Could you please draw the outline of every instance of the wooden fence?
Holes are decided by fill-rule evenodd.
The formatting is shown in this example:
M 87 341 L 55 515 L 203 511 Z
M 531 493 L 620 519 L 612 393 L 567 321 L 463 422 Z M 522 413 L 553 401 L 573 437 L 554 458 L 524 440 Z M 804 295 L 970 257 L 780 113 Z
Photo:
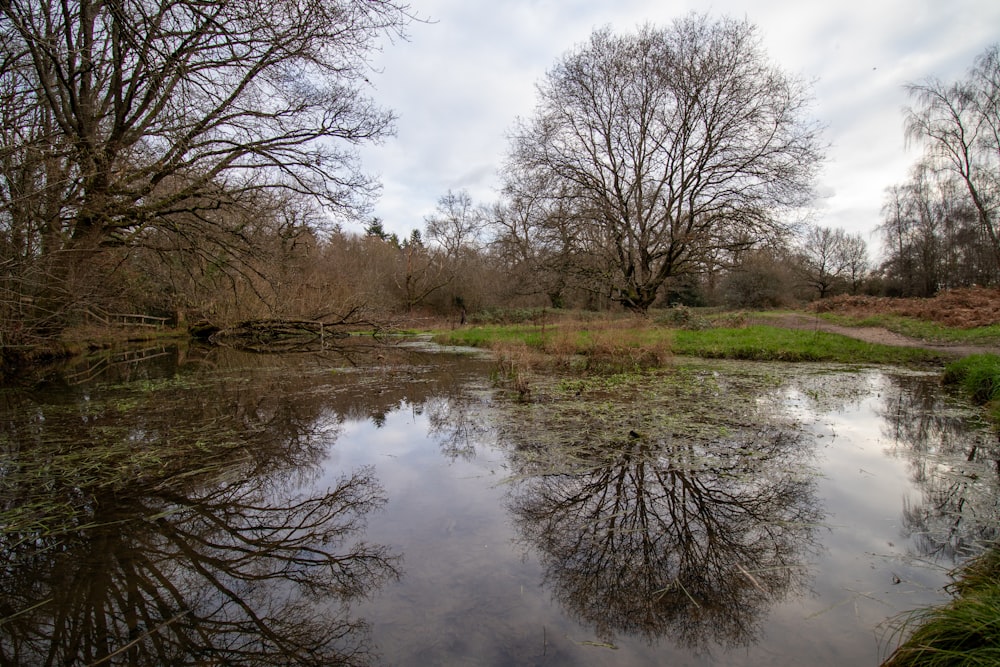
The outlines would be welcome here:
M 140 314 L 114 313 L 95 312 L 92 308 L 85 311 L 89 317 L 102 323 L 109 326 L 113 325 L 135 327 L 148 327 L 161 328 L 165 326 L 170 322 L 170 318 L 166 317 L 158 317 Z

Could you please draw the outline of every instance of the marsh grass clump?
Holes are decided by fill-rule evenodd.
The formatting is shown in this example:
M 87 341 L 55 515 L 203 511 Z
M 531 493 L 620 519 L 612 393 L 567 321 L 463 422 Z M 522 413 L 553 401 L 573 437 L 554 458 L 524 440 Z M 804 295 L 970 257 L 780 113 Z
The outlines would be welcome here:
M 538 353 L 533 352 L 524 344 L 508 344 L 497 350 L 497 356 L 495 369 L 494 380 L 497 384 L 508 388 L 517 394 L 519 400 L 524 401 L 530 400 L 531 392 L 530 380 L 531 370 L 535 363 L 534 359 L 538 357 Z
M 523 399 L 530 395 L 529 382 L 531 370 L 571 369 L 578 371 L 608 372 L 633 371 L 664 366 L 671 358 L 672 330 L 655 326 L 647 320 L 636 318 L 607 318 L 585 321 L 573 321 L 550 325 L 524 325 L 476 327 L 437 336 L 437 342 L 488 348 L 498 354 L 496 379 L 517 391 Z
M 958 571 L 956 581 L 949 587 L 956 597 L 948 604 L 908 613 L 895 621 L 894 638 L 900 638 L 909 631 L 909 637 L 901 643 L 884 663 L 882 667 L 951 667 L 1000 664 L 1000 547 L 995 546 Z
M 977 403 L 988 407 L 991 415 L 995 421 L 1000 421 L 1000 355 L 992 354 L 978 354 L 965 357 L 946 366 L 942 379 L 943 383 L 957 385 Z
M 543 347 L 543 351 L 566 359 L 575 357 L 579 359 L 586 370 L 618 372 L 663 366 L 670 358 L 671 336 L 669 330 L 653 326 L 648 321 L 636 319 L 562 327 L 556 331 Z
M 441 342 L 487 347 L 495 352 L 497 358 L 494 379 L 498 384 L 515 392 L 520 401 L 532 399 L 533 374 L 538 371 L 568 371 L 603 374 L 624 372 L 631 373 L 664 366 L 671 358 L 670 348 L 671 332 L 640 320 L 596 320 L 586 323 L 573 322 L 557 326 L 535 327 L 490 327 L 471 329 L 448 337 Z

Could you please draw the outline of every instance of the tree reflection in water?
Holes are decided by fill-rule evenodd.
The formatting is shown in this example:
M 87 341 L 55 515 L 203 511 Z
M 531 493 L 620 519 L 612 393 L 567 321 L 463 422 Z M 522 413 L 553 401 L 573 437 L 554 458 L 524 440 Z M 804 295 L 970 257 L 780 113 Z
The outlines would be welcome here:
M 565 609 L 610 643 L 618 633 L 641 636 L 650 642 L 667 637 L 683 647 L 707 651 L 715 644 L 731 647 L 754 644 L 768 607 L 803 588 L 808 573 L 804 564 L 820 514 L 799 437 L 790 430 L 766 428 L 735 438 L 705 442 L 631 433 L 625 438 L 570 447 L 540 448 L 524 441 L 515 442 L 523 479 L 512 495 L 511 507 L 524 538 L 540 552 L 548 583 Z
M 1000 536 L 1000 449 L 994 431 L 976 425 L 976 415 L 966 407 L 950 403 L 940 390 L 937 377 L 888 376 L 880 413 L 885 425 L 885 436 L 890 443 L 890 452 L 908 461 L 910 478 L 923 493 L 920 502 L 904 498 L 903 524 L 908 534 L 914 537 L 920 556 L 944 559 L 955 562 L 978 552 L 986 545 L 994 543 Z
M 10 665 L 137 664 L 367 665 L 375 659 L 365 620 L 352 617 L 351 604 L 398 575 L 398 555 L 361 539 L 367 516 L 386 500 L 371 468 L 354 469 L 318 492 L 303 491 L 338 427 L 323 415 L 325 400 L 292 389 L 288 379 L 300 376 L 277 373 L 275 382 L 231 383 L 199 387 L 194 400 L 168 400 L 175 380 L 152 385 L 137 406 L 134 393 L 106 396 L 96 390 L 67 410 L 47 405 L 19 411 L 24 421 L 4 421 L 4 468 L 0 477 L 0 506 L 10 518 L 0 537 L 4 566 L 0 573 L 0 663 Z M 144 465 L 123 475 L 119 467 L 138 461 Z M 32 410 L 46 415 L 42 433 Z M 46 510 L 44 518 L 32 516 L 34 503 Z M 183 461 L 170 460 L 168 452 L 183 452 Z M 41 459 L 53 465 L 34 466 Z
M 394 559 L 383 547 L 348 542 L 363 525 L 364 516 L 383 501 L 369 470 L 344 478 L 324 496 L 298 499 L 265 496 L 256 478 L 199 494 L 136 498 L 122 508 L 114 498 L 94 497 L 95 504 L 112 509 L 95 512 L 97 526 L 80 531 L 53 551 L 21 554 L 16 577 L 4 577 L 2 594 L 5 619 L 1 644 L 4 664 L 185 664 L 200 660 L 230 664 L 368 664 L 364 622 L 350 618 L 347 604 L 395 574 Z M 331 616 L 327 606 L 329 596 L 342 601 L 340 612 Z

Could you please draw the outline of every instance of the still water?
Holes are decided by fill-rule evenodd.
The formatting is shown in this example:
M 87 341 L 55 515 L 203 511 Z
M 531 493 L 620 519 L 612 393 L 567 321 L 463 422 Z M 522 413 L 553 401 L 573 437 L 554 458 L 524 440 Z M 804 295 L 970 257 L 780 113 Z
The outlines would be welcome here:
M 534 373 L 528 397 L 503 391 L 489 358 L 409 343 L 377 348 L 364 339 L 310 354 L 264 356 L 219 349 L 156 349 L 122 354 L 58 370 L 27 385 L 0 390 L 0 549 L 0 663 L 8 665 L 102 664 L 393 665 L 877 665 L 891 643 L 889 620 L 901 612 L 947 599 L 948 572 L 997 535 L 999 449 L 976 411 L 941 390 L 936 371 L 676 360 L 668 369 L 588 377 Z

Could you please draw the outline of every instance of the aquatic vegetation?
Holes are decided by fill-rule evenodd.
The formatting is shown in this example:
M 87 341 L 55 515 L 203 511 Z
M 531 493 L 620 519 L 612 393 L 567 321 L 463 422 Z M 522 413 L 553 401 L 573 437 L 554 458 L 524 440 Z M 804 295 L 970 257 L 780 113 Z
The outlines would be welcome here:
M 994 547 L 969 563 L 955 573 L 957 580 L 950 586 L 956 598 L 945 605 L 918 610 L 905 615 L 895 621 L 895 638 L 902 638 L 907 632 L 911 633 L 883 664 L 883 667 L 951 667 L 1000 664 L 1000 547 Z
M 166 664 L 202 662 L 205 655 L 226 664 L 366 664 L 372 648 L 366 621 L 353 612 L 350 605 L 400 575 L 398 554 L 386 546 L 361 539 L 369 515 L 385 506 L 386 494 L 370 466 L 340 472 L 315 489 L 306 484 L 324 451 L 330 424 L 318 419 L 324 399 L 305 400 L 290 389 L 297 376 L 279 367 L 259 369 L 253 387 L 217 367 L 211 378 L 136 374 L 134 380 L 88 384 L 84 389 L 60 384 L 51 396 L 27 392 L 3 394 L 5 417 L 0 435 L 0 551 L 6 567 L 0 581 L 0 662 L 8 664 Z

